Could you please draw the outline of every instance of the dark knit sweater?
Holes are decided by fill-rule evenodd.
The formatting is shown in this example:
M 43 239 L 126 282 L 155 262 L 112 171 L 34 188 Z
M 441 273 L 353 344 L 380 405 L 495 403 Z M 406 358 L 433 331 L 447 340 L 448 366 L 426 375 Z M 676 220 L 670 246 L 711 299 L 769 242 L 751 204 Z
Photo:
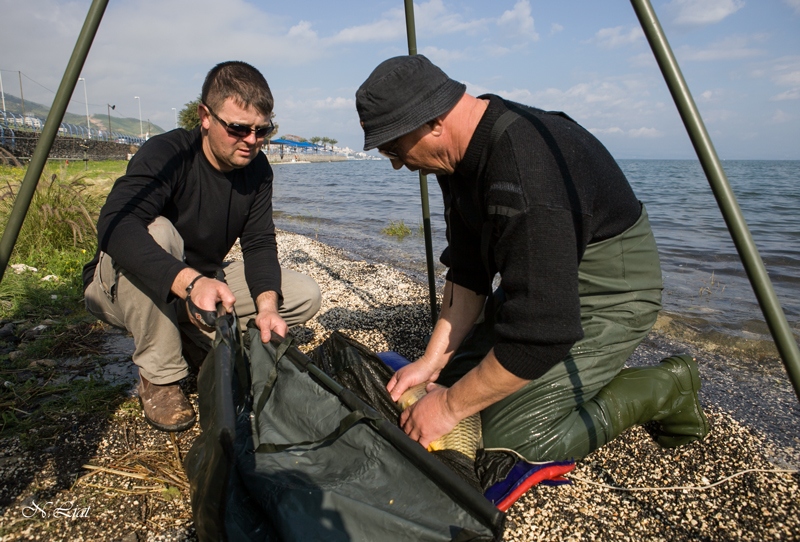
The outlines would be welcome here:
M 490 103 L 473 136 L 464 157 L 452 175 L 437 177 L 445 198 L 448 246 L 441 261 L 449 267 L 447 279 L 480 294 L 490 295 L 493 275 L 499 272 L 505 300 L 500 309 L 495 330 L 498 340 L 493 350 L 500 363 L 514 375 L 531 380 L 539 377 L 564 358 L 576 341 L 583 337 L 578 286 L 578 267 L 587 245 L 618 235 L 633 225 L 640 216 L 642 206 L 613 158 L 594 136 L 563 114 L 546 112 L 487 95 Z M 522 117 L 510 125 L 489 152 L 482 171 L 481 156 L 488 144 L 493 124 L 509 108 Z M 482 251 L 481 235 L 487 248 Z
M 100 250 L 110 255 L 118 266 L 142 280 L 162 300 L 172 300 L 170 289 L 176 276 L 185 268 L 191 267 L 208 276 L 213 276 L 238 237 L 241 243 L 244 258 L 246 279 L 253 299 L 265 291 L 275 291 L 280 295 L 281 278 L 272 213 L 272 188 L 273 172 L 265 156 L 261 152 L 247 167 L 223 173 L 211 166 L 203 152 L 199 127 L 191 132 L 179 129 L 154 137 L 145 143 L 131 160 L 126 173 L 116 181 L 101 211 L 98 223 L 98 255 L 83 268 L 84 286 L 92 281 Z M 184 240 L 185 262 L 180 261 L 162 249 L 148 233 L 148 225 L 160 215 L 171 221 Z

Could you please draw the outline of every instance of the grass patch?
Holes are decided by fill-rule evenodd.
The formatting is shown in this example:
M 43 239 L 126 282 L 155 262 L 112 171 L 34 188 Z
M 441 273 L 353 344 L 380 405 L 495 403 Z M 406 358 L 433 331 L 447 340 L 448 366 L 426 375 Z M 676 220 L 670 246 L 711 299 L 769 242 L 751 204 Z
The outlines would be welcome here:
M 412 233 L 411 229 L 401 220 L 399 221 L 391 221 L 388 226 L 382 229 L 380 232 L 388 236 L 395 237 L 399 239 L 403 239 L 408 236 Z
M 90 161 L 85 163 L 81 161 L 75 161 L 51 160 L 46 163 L 42 173 L 42 179 L 51 178 L 54 174 L 63 179 L 82 177 L 98 185 L 107 192 L 113 182 L 125 173 L 128 162 L 120 160 Z M 19 184 L 27 171 L 27 167 L 22 168 L 0 164 L 0 181 L 4 183 Z M 103 188 L 108 184 L 108 189 Z
M 82 163 L 49 162 L 38 184 L 10 259 L 10 264 L 25 264 L 26 270 L 18 274 L 11 269 L 6 270 L 0 289 L 0 319 L 20 319 L 42 317 L 62 317 L 67 312 L 75 312 L 82 298 L 81 268 L 94 254 L 96 247 L 95 223 L 100 208 L 115 178 L 124 172 L 127 162 L 120 161 L 89 162 L 91 168 L 84 172 Z M 0 165 L 0 224 L 6 225 L 26 169 Z
M 3 369 L 0 373 L 3 385 L 0 390 L 0 438 L 19 436 L 21 444 L 31 450 L 47 445 L 62 431 L 63 420 L 74 415 L 83 418 L 87 415 L 99 416 L 104 419 L 109 419 L 115 410 L 126 398 L 125 390 L 126 386 L 115 386 L 93 378 L 82 377 L 66 382 L 54 382 L 53 378 L 57 372 L 56 367 L 36 367 L 29 369 Z
M 103 325 L 85 311 L 83 301 L 82 266 L 93 257 L 97 245 L 95 225 L 99 210 L 114 179 L 123 173 L 128 162 L 88 162 L 88 170 L 82 163 L 49 162 L 38 184 L 11 256 L 10 263 L 25 265 L 19 274 L 9 266 L 0 285 L 0 320 L 13 326 L 13 335 L 0 340 L 0 437 L 18 436 L 25 447 L 32 448 L 51 443 L 60 432 L 63 420 L 75 415 L 96 419 L 110 416 L 125 397 L 124 389 L 97 378 L 98 358 L 103 339 Z M 5 227 L 25 173 L 24 169 L 0 165 L 0 226 Z

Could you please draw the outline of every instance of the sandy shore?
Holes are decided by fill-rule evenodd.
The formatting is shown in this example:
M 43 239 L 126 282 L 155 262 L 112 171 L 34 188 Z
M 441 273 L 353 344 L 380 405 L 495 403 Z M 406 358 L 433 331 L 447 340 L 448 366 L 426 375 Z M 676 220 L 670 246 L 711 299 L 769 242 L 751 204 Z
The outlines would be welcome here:
M 713 428 L 704 441 L 673 450 L 660 450 L 643 427 L 630 430 L 614 442 L 579 462 L 568 486 L 532 488 L 509 512 L 505 540 L 800 540 L 800 475 L 774 471 L 800 467 L 800 406 L 779 363 L 762 364 L 701 351 L 653 332 L 632 357 L 630 365 L 655 364 L 668 354 L 689 352 L 698 359 L 704 386 L 700 396 Z M 194 540 L 187 485 L 178 464 L 198 433 L 197 428 L 178 435 L 174 441 L 147 426 L 133 400 L 122 404 L 111 422 L 92 431 L 75 419 L 48 450 L 33 457 L 12 440 L 0 442 L 0 476 L 4 506 L 0 518 L 1 540 Z M 294 331 L 308 352 L 337 329 L 376 351 L 394 350 L 411 359 L 421 354 L 429 327 L 428 288 L 386 265 L 350 261 L 340 251 L 298 235 L 279 232 L 282 264 L 311 276 L 322 286 L 323 304 L 316 318 Z M 77 502 L 91 510 L 85 517 L 66 520 L 23 517 L 23 510 L 44 499 Z M 117 333 L 110 334 L 117 352 L 106 355 L 118 367 L 129 367 L 130 341 Z M 94 464 L 94 471 L 81 467 Z

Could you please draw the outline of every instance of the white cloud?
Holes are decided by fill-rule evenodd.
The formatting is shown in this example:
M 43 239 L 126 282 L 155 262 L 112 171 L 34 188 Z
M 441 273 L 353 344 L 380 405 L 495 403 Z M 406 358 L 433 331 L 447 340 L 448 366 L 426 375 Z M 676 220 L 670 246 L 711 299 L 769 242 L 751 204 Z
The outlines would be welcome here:
M 771 98 L 772 101 L 795 100 L 800 99 L 800 88 L 795 88 L 783 92 L 776 95 Z
M 776 110 L 771 119 L 771 122 L 775 124 L 779 124 L 788 122 L 792 120 L 792 115 L 787 114 L 785 111 L 779 109 Z
M 387 13 L 383 19 L 371 23 L 345 28 L 328 40 L 331 44 L 340 43 L 361 43 L 378 41 L 383 42 L 396 40 L 402 37 L 406 32 L 404 16 L 401 10 L 392 10 Z
M 434 34 L 445 33 L 472 33 L 483 29 L 490 22 L 487 18 L 479 19 L 464 20 L 461 15 L 449 12 L 442 0 L 431 0 L 426 3 L 415 4 L 415 19 L 417 27 Z
M 426 3 L 415 4 L 414 9 L 415 13 L 414 17 L 417 33 L 428 32 L 436 34 L 471 33 L 480 30 L 488 23 L 488 19 L 476 19 L 466 20 L 459 14 L 450 11 L 442 0 L 431 0 Z M 405 11 L 399 8 L 394 8 L 385 12 L 379 20 L 369 23 L 345 28 L 329 39 L 329 43 L 356 43 L 404 41 L 406 34 Z
M 720 87 L 721 88 L 708 89 L 697 95 L 698 101 L 704 104 L 711 105 L 725 103 L 729 103 L 738 99 L 737 97 L 737 93 L 728 88 Z
M 776 87 L 786 89 L 771 97 L 770 101 L 780 101 L 800 99 L 800 56 L 784 56 L 759 66 L 752 71 L 751 75 L 756 78 L 769 78 Z
M 764 35 L 753 35 L 751 36 L 732 36 L 712 44 L 704 49 L 698 49 L 691 47 L 682 47 L 677 50 L 676 55 L 681 62 L 690 61 L 705 62 L 709 61 L 734 60 L 738 60 L 760 56 L 765 54 L 764 50 L 752 46 L 751 42 L 759 42 L 764 40 Z
M 560 24 L 556 23 L 552 23 L 551 26 L 550 34 L 551 36 L 556 34 L 559 33 L 564 30 L 564 26 Z
M 534 19 L 531 15 L 531 8 L 528 0 L 520 0 L 515 5 L 513 9 L 505 11 L 498 20 L 497 24 L 504 27 L 513 29 L 513 31 L 535 41 L 539 40 L 539 34 L 536 32 Z
M 508 99 L 548 110 L 564 111 L 584 126 L 595 126 L 592 130 L 598 133 L 616 133 L 615 126 L 627 134 L 631 130 L 641 130 L 642 125 L 658 126 L 663 120 L 664 103 L 653 100 L 651 94 L 651 85 L 664 85 L 658 78 L 645 78 L 635 75 L 623 77 L 612 77 L 579 83 L 565 89 L 552 87 L 532 91 L 526 88 L 513 88 L 509 89 L 491 88 L 466 82 L 470 94 L 476 95 L 488 93 L 496 94 Z M 653 137 L 653 133 L 641 132 L 643 137 Z
M 656 68 L 657 64 L 656 60 L 652 52 L 650 50 L 633 56 L 628 59 L 628 63 L 631 67 L 636 68 Z
M 421 50 L 419 52 L 426 56 L 435 64 L 441 66 L 445 66 L 454 61 L 462 59 L 466 55 L 461 51 L 453 51 L 430 46 L 429 47 L 425 47 Z
M 622 135 L 626 132 L 621 128 L 617 126 L 606 128 L 588 128 L 588 131 L 596 135 Z
M 795 11 L 795 13 L 800 14 L 800 0 L 784 0 L 785 3 Z
M 735 119 L 740 116 L 736 111 L 721 109 L 713 109 L 715 110 L 703 111 L 702 117 L 706 124 L 710 125 Z
M 655 128 L 642 127 L 640 128 L 632 129 L 628 130 L 627 135 L 632 138 L 655 138 L 663 136 L 662 132 Z
M 590 42 L 607 49 L 615 48 L 636 43 L 643 39 L 644 35 L 640 27 L 634 27 L 625 32 L 622 26 L 610 28 L 603 28 L 597 32 Z
M 311 24 L 306 21 L 300 21 L 298 24 L 290 28 L 287 34 L 287 37 L 300 40 L 316 42 L 318 39 L 317 33 L 311 29 Z
M 493 57 L 497 57 L 504 56 L 512 52 L 512 49 L 499 45 L 495 43 L 487 43 L 481 46 L 481 50 L 486 56 Z
M 673 0 L 666 8 L 668 12 L 674 13 L 674 21 L 676 24 L 693 26 L 702 26 L 717 23 L 741 9 L 745 4 L 744 0 Z
M 600 128 L 594 127 L 587 130 L 597 136 L 605 135 L 620 136 L 625 136 L 632 139 L 647 138 L 654 138 L 663 137 L 664 134 L 656 128 L 643 127 L 630 129 L 624 129 L 618 126 L 612 126 L 605 128 Z
M 317 100 L 313 101 L 312 106 L 316 109 L 345 109 L 350 111 L 355 110 L 355 100 L 351 98 L 338 97 L 334 98 L 328 97 L 322 100 Z

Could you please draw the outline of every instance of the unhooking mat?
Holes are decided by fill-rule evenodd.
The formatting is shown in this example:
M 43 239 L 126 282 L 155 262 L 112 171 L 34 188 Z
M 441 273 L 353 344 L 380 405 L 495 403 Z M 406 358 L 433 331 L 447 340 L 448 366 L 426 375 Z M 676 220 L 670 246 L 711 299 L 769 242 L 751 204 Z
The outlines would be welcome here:
M 464 442 L 472 440 L 473 435 L 467 435 L 471 424 L 462 421 L 453 432 L 439 440 L 446 448 L 432 451 L 433 455 L 486 497 L 502 511 L 506 511 L 529 489 L 540 482 L 549 485 L 560 485 L 568 482 L 561 476 L 574 469 L 574 461 L 531 463 L 511 451 L 475 449 L 474 444 Z M 316 364 L 378 411 L 395 425 L 399 423 L 400 409 L 386 390 L 386 386 L 393 373 L 410 361 L 395 352 L 374 353 L 364 346 L 338 332 L 333 332 L 327 340 L 310 354 Z
M 325 374 L 287 340 L 278 345 L 262 343 L 256 328 L 240 335 L 234 316 L 217 318 L 217 337 L 198 377 L 201 435 L 196 439 L 185 460 L 196 530 L 200 540 L 265 541 L 269 540 L 384 541 L 405 540 L 456 541 L 486 541 L 502 539 L 504 514 L 483 496 L 358 397 Z

